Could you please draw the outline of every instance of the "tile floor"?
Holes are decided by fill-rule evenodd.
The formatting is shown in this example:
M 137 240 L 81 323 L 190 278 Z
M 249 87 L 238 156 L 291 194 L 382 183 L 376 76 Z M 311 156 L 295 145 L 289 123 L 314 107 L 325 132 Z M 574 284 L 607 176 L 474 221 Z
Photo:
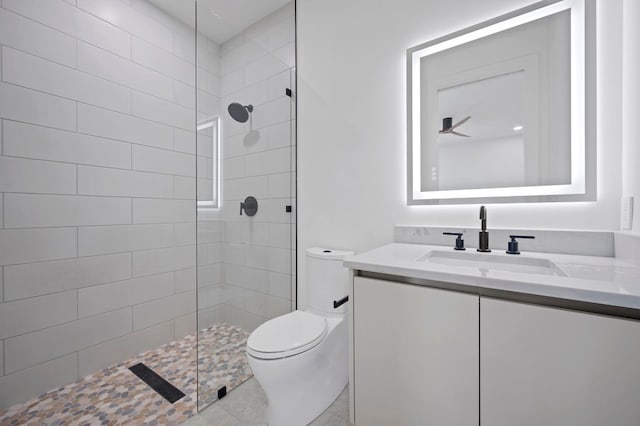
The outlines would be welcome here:
M 68 425 L 179 425 L 196 413 L 196 340 L 194 334 L 142 354 L 83 378 L 76 382 L 46 393 L 25 403 L 16 405 L 5 411 L 0 411 L 0 425 L 49 425 L 53 426 Z M 199 344 L 199 364 L 203 366 L 201 393 L 202 400 L 207 403 L 217 399 L 217 389 L 224 384 L 229 391 L 253 376 L 247 362 L 245 349 L 248 332 L 225 323 L 216 323 L 207 329 L 201 330 Z M 129 371 L 128 367 L 140 362 L 144 363 L 187 395 L 172 405 Z
M 185 422 L 183 426 L 250 426 L 267 425 L 265 415 L 267 400 L 264 392 L 254 377 L 235 388 L 225 397 Z M 310 424 L 314 426 L 350 426 L 348 408 L 348 386 L 330 407 Z

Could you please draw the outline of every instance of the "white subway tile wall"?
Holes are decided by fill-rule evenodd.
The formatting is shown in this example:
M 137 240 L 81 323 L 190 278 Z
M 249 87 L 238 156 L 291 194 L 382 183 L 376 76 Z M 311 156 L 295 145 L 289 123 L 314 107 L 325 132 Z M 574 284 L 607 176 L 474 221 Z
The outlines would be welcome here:
M 225 321 L 250 331 L 265 321 L 295 308 L 295 266 L 291 262 L 295 248 L 295 212 L 286 213 L 285 206 L 295 206 L 295 157 L 293 131 L 295 127 L 295 99 L 286 95 L 287 88 L 295 92 L 292 56 L 284 60 L 277 52 L 285 46 L 294 53 L 295 40 L 294 3 L 290 3 L 254 24 L 221 46 L 219 91 L 221 95 L 220 109 L 223 121 L 222 166 L 222 207 L 219 213 L 220 226 L 209 230 L 213 237 L 204 241 L 202 228 L 198 230 L 199 254 L 206 250 L 200 248 L 205 241 L 210 266 L 215 266 L 214 259 L 222 259 L 221 268 L 199 268 L 199 305 L 216 307 L 213 312 Z M 231 102 L 254 105 L 251 122 L 239 123 L 233 120 L 226 111 Z M 258 199 L 259 207 L 256 216 L 239 215 L 239 204 L 250 194 Z M 223 281 L 221 286 L 209 285 L 217 280 Z
M 195 31 L 143 0 L 2 0 L 0 8 L 0 410 L 129 357 L 195 331 L 196 297 L 196 148 L 195 117 L 216 115 L 220 109 L 220 50 L 214 42 L 198 37 L 198 96 L 202 101 L 196 109 Z M 221 265 L 219 252 L 207 246 L 221 243 L 220 224 L 216 218 L 203 227 L 202 243 L 205 249 L 203 271 L 208 280 L 206 306 L 218 308 L 212 319 L 221 318 Z M 210 147 L 201 157 L 206 167 L 212 161 Z M 204 187 L 211 177 L 200 176 Z

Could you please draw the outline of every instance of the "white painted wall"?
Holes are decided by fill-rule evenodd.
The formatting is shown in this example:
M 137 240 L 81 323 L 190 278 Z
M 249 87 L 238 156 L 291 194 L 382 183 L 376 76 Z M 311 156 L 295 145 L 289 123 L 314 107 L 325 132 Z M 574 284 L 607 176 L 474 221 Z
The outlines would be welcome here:
M 194 31 L 164 14 L 144 0 L 123 1 L 117 0 L 4 0 L 0 9 L 0 34 L 2 77 L 0 84 L 0 123 L 2 130 L 0 170 L 0 326 L 0 409 L 27 399 L 195 330 L 195 98 Z M 199 75 L 216 72 L 216 58 L 199 42 Z M 217 93 L 205 88 L 200 95 L 214 99 L 217 108 Z
M 640 124 L 639 118 L 640 114 L 640 51 L 637 42 L 640 38 L 640 2 L 633 0 L 624 0 L 624 12 L 623 29 L 624 33 L 623 46 L 623 165 L 624 172 L 623 191 L 624 195 L 633 195 L 635 203 L 634 209 L 633 232 L 640 233 Z
M 298 47 L 299 139 L 298 152 L 299 194 L 298 263 L 301 280 L 299 287 L 300 306 L 305 306 L 304 269 L 304 249 L 317 245 L 361 251 L 391 242 L 395 224 L 478 226 L 478 205 L 406 206 L 406 120 L 405 53 L 407 48 L 531 3 L 530 1 L 494 0 L 479 2 L 455 0 L 446 3 L 416 0 L 388 0 L 372 3 L 365 0 L 298 0 Z M 619 203 L 622 188 L 620 119 L 622 110 L 621 69 L 621 44 L 622 0 L 598 2 L 598 198 L 597 202 L 488 205 L 488 225 L 499 227 L 590 229 L 615 230 L 619 228 Z

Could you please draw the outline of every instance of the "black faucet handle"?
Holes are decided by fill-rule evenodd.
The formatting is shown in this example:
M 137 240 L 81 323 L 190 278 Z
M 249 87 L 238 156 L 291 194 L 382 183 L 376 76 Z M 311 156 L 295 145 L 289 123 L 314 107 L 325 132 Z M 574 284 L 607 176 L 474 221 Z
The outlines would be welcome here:
M 466 250 L 464 246 L 464 240 L 462 239 L 463 233 L 447 232 L 443 232 L 443 235 L 450 235 L 457 236 L 456 240 L 455 241 L 455 245 L 454 249 L 457 250 Z
M 508 254 L 520 254 L 518 246 L 518 241 L 515 239 L 535 239 L 535 236 L 525 235 L 509 235 L 509 238 L 512 240 L 508 242 L 508 248 L 506 252 Z

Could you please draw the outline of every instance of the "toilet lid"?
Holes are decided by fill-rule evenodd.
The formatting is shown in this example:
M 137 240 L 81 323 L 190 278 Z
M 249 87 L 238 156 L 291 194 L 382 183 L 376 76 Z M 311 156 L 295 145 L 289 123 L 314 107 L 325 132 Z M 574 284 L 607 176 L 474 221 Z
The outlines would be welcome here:
M 323 339 L 326 334 L 327 325 L 324 317 L 307 312 L 299 311 L 292 312 L 272 319 L 262 324 L 252 332 L 247 341 L 247 349 L 248 353 L 258 358 L 267 359 L 283 358 L 301 353 L 314 347 Z

